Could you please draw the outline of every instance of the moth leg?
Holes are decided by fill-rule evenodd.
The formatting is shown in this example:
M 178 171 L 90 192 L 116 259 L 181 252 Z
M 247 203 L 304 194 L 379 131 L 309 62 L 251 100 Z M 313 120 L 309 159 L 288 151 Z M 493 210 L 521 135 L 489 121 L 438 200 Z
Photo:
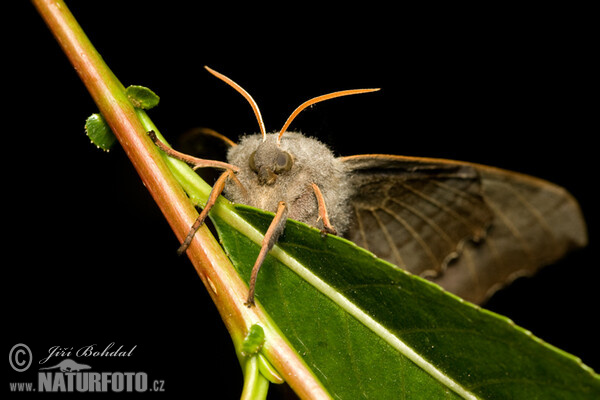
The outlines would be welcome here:
M 271 223 L 263 239 L 260 251 L 252 270 L 249 287 L 249 292 L 247 300 L 244 304 L 249 307 L 254 306 L 254 297 L 257 275 L 267 254 L 272 248 L 283 231 L 285 226 L 288 209 L 286 203 L 282 201 L 280 201 L 274 218 Z
M 237 177 L 235 173 L 231 173 L 230 177 L 236 185 L 240 188 L 242 192 L 242 196 L 243 196 L 247 203 L 249 203 L 250 196 L 249 195 L 247 190 L 240 180 Z
M 311 183 L 312 188 L 315 194 L 317 200 L 318 210 L 319 216 L 317 220 L 320 219 L 323 221 L 323 229 L 321 230 L 322 234 L 330 233 L 335 235 L 337 232 L 330 222 L 322 193 L 319 187 L 315 183 Z
M 177 251 L 178 256 L 179 255 L 183 254 L 189 246 L 196 232 L 202 225 L 211 208 L 213 207 L 217 199 L 222 192 L 228 179 L 235 176 L 233 170 L 227 170 L 222 173 L 213 186 L 206 204 L 202 211 L 192 226 L 183 242 Z
M 214 205 L 218 197 L 222 192 L 228 179 L 231 178 L 242 190 L 245 196 L 247 196 L 247 191 L 239 180 L 235 175 L 239 168 L 230 164 L 214 160 L 209 160 L 197 158 L 177 151 L 170 148 L 159 140 L 154 131 L 147 131 L 148 135 L 157 147 L 169 156 L 182 161 L 193 166 L 194 170 L 199 168 L 210 167 L 225 169 L 226 171 L 222 173 L 215 183 L 212 188 L 207 202 L 204 208 L 192 226 L 185 239 L 177 251 L 178 256 L 183 254 L 189 246 L 195 234 L 203 223 L 210 210 Z
M 148 135 L 157 147 L 171 157 L 180 160 L 194 167 L 193 169 L 209 167 L 231 170 L 235 172 L 239 172 L 239 168 L 233 165 L 220 161 L 203 159 L 191 156 L 177 151 L 169 147 L 159 140 L 154 131 L 147 131 Z

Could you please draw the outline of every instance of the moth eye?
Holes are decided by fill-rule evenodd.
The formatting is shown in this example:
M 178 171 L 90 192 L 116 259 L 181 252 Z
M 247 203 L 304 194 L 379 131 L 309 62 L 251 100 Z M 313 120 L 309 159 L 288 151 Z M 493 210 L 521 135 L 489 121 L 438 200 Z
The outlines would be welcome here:
M 275 168 L 275 172 L 279 173 L 288 171 L 292 168 L 293 164 L 293 160 L 290 154 L 282 151 L 277 155 Z
M 250 155 L 249 160 L 249 166 L 252 171 L 257 172 L 258 172 L 255 162 L 255 157 L 256 151 L 255 151 Z

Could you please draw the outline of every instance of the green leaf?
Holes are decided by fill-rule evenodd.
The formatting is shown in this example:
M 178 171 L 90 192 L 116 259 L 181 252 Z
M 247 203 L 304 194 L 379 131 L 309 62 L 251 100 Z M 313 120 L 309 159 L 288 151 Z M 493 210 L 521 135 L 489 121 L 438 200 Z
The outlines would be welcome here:
M 265 377 L 269 382 L 277 384 L 281 384 L 285 381 L 283 379 L 272 365 L 268 361 L 262 354 L 258 354 L 257 357 L 258 367 L 261 375 Z
M 160 98 L 151 90 L 143 86 L 136 85 L 132 85 L 126 88 L 126 95 L 136 108 L 148 110 L 158 105 Z
M 289 220 L 277 246 L 266 259 L 258 276 L 256 298 L 333 397 L 343 399 L 373 398 L 378 399 L 412 398 L 425 399 L 449 398 L 516 399 L 581 399 L 600 398 L 600 377 L 578 359 L 544 342 L 506 318 L 463 301 L 425 280 L 407 273 L 343 239 L 331 236 L 321 237 L 320 232 L 303 224 Z M 226 251 L 246 282 L 259 250 L 255 235 L 223 213 L 217 212 L 212 217 Z M 265 232 L 272 218 L 272 214 L 236 204 L 234 212 L 261 232 Z
M 86 133 L 94 145 L 103 150 L 108 151 L 116 141 L 116 137 L 107 123 L 101 114 L 95 113 L 90 116 L 86 121 L 85 126 Z

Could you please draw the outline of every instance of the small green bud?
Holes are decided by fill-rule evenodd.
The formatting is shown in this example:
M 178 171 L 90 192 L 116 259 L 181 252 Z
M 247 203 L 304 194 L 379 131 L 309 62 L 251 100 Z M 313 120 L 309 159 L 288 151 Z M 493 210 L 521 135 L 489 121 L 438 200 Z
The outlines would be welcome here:
M 160 98 L 151 90 L 143 86 L 136 85 L 132 85 L 126 88 L 126 95 L 136 108 L 145 109 L 145 110 L 150 109 L 158 105 Z
M 246 356 L 250 356 L 255 354 L 259 352 L 263 345 L 265 340 L 263 328 L 259 325 L 255 324 L 256 325 L 252 325 L 247 335 L 242 344 L 241 350 L 242 354 Z
M 107 152 L 112 146 L 116 140 L 116 137 L 102 115 L 98 113 L 95 113 L 88 117 L 85 124 L 86 133 L 92 142 L 94 144 L 99 148 Z

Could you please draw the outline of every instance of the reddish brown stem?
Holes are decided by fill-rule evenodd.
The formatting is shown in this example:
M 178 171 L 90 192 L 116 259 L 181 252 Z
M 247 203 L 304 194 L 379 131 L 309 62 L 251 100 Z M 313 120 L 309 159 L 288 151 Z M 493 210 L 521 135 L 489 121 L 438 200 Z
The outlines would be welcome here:
M 183 240 L 198 214 L 194 207 L 171 173 L 159 151 L 146 134 L 133 106 L 125 94 L 124 88 L 101 58 L 62 0 L 31 0 L 34 4 L 72 64 L 137 171 L 139 175 L 178 238 Z M 264 326 L 267 340 L 264 347 L 269 359 L 295 391 L 301 398 L 320 399 L 329 398 L 325 390 L 275 327 L 271 326 L 270 320 L 259 307 L 246 308 L 243 303 L 247 293 L 247 287 L 235 271 L 222 249 L 206 227 L 202 227 L 193 238 L 188 251 L 188 255 L 216 305 L 235 343 L 240 344 L 251 325 L 258 323 Z

